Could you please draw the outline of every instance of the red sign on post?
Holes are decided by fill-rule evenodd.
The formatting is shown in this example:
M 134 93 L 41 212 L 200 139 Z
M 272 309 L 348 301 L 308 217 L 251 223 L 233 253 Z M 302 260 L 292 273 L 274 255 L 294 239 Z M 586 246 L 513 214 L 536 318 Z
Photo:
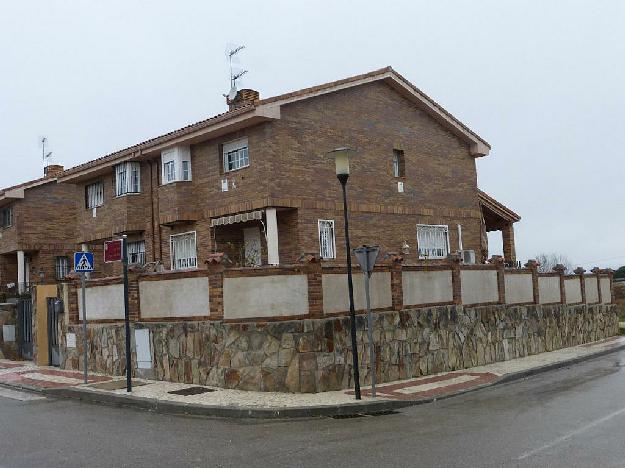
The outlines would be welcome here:
M 122 246 L 123 240 L 119 239 L 118 240 L 106 241 L 104 245 L 104 262 L 107 263 L 122 261 Z

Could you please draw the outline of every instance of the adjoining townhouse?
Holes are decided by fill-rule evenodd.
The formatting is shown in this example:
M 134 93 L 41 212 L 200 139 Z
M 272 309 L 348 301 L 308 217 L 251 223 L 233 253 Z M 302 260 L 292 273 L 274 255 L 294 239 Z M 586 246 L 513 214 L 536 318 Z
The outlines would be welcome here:
M 74 237 L 76 187 L 57 184 L 57 178 L 63 171 L 63 166 L 51 165 L 46 167 L 44 177 L 18 185 L 0 190 L 0 290 L 12 293 L 25 293 L 31 284 L 40 283 L 52 283 L 65 278 L 72 268 L 70 257 L 75 248 Z
M 513 225 L 520 217 L 478 189 L 475 158 L 487 156 L 491 146 L 390 67 L 373 72 L 266 99 L 253 90 L 240 90 L 227 112 L 67 170 L 58 178 L 63 186 L 76 185 L 81 195 L 77 217 L 76 243 L 99 253 L 105 240 L 124 234 L 128 236 L 131 263 L 160 262 L 165 269 L 203 268 L 210 253 L 224 251 L 235 264 L 250 266 L 295 263 L 303 252 L 316 253 L 329 261 L 344 262 L 341 191 L 334 173 L 334 162 L 325 154 L 335 147 L 348 146 L 356 150 L 349 185 L 352 244 L 379 243 L 384 251 L 402 252 L 409 259 L 430 261 L 446 258 L 452 251 L 469 251 L 467 257 L 481 263 L 489 256 L 485 231 L 502 230 L 506 261 L 515 262 Z M 100 265 L 99 275 L 117 274 L 119 265 Z

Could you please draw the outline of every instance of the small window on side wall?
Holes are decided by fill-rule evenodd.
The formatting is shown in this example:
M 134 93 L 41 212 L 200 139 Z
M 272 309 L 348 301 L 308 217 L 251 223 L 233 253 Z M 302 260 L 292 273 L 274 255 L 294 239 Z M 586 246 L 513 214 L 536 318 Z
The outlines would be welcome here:
M 11 206 L 10 206 L 0 210 L 0 227 L 3 228 L 8 228 L 12 226 L 13 224 L 13 211 Z
M 393 149 L 393 176 L 397 178 L 400 177 L 405 177 L 405 163 L 404 154 L 403 150 Z
M 318 220 L 318 226 L 320 250 L 320 256 L 324 259 L 332 259 L 336 258 L 335 229 L 334 220 Z

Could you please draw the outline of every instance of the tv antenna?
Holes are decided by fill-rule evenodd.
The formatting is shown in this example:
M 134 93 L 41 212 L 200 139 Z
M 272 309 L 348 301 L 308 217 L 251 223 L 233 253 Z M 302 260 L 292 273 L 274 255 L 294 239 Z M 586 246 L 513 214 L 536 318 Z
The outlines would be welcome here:
M 46 148 L 47 139 L 46 137 L 42 137 L 41 141 L 42 149 L 42 159 L 44 167 L 45 168 L 48 164 L 48 160 L 52 157 L 52 153 L 51 151 L 47 153 L 46 154 L 45 146 Z
M 229 93 L 224 95 L 229 101 L 233 100 L 236 96 L 237 92 L 236 84 L 237 80 L 247 73 L 248 73 L 248 70 L 244 70 L 233 68 L 233 63 L 238 63 L 238 59 L 237 54 L 244 49 L 246 49 L 244 45 L 237 46 L 233 45 L 229 45 L 227 50 L 227 54 L 229 63 L 230 77 L 230 89 Z

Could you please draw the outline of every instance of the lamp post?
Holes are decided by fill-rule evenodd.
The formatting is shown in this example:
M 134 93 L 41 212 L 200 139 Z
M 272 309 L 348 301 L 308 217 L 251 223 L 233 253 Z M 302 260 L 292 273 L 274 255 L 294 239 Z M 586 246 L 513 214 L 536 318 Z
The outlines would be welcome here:
M 342 186 L 344 215 L 346 253 L 347 263 L 348 288 L 350 311 L 350 324 L 353 364 L 354 387 L 356 401 L 361 399 L 358 356 L 356 333 L 356 321 L 353 292 L 352 266 L 351 259 L 351 252 L 349 234 L 347 197 L 346 186 L 349 176 L 349 156 L 355 152 L 348 148 L 338 148 L 328 153 L 335 158 L 336 174 L 338 179 Z

